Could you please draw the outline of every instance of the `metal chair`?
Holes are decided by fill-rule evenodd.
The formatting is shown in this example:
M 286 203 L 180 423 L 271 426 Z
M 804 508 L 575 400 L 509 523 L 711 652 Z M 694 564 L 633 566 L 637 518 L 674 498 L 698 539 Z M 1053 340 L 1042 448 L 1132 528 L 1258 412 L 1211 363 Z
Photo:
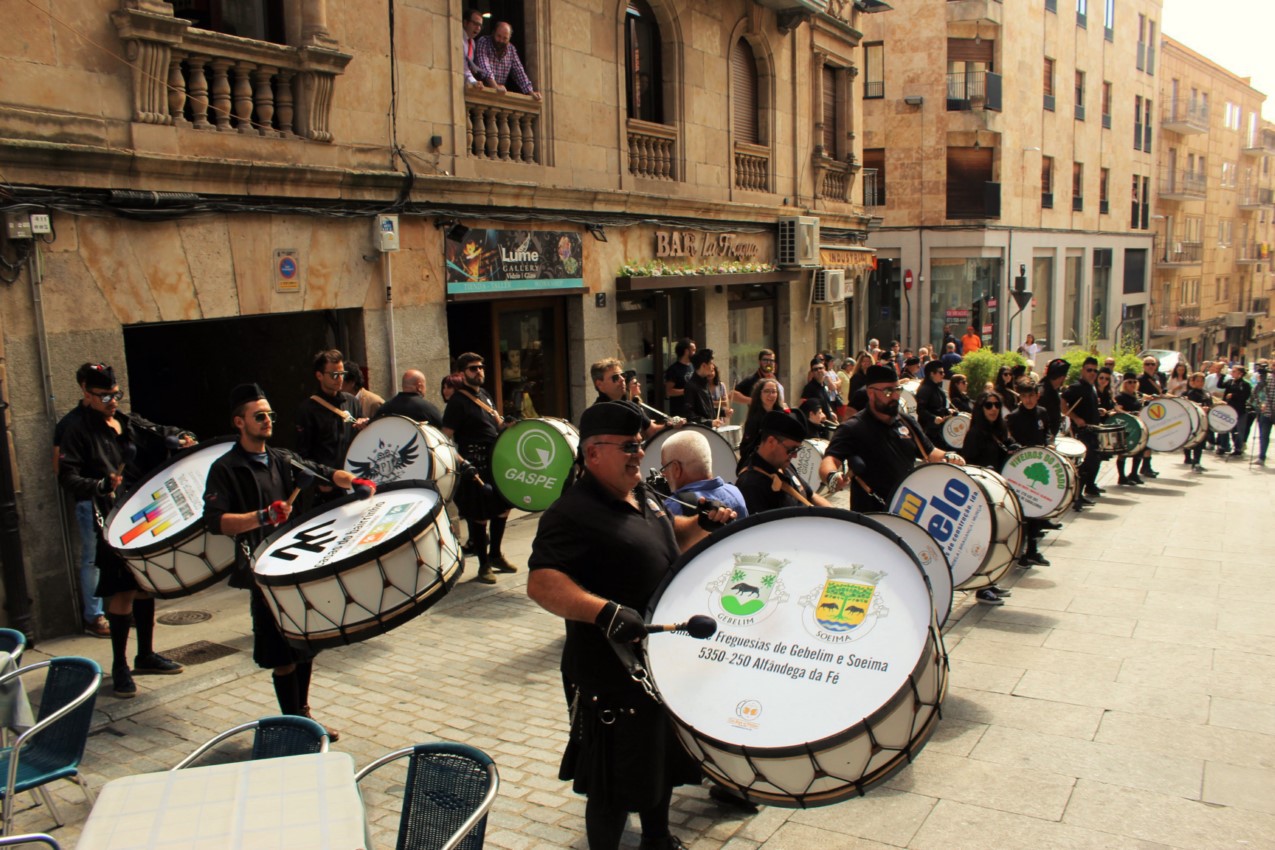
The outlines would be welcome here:
M 31 844 L 42 844 L 53 850 L 61 850 L 61 847 L 56 840 L 47 834 L 37 833 L 4 837 L 0 837 L 0 848 L 15 847 L 19 847 Z
M 255 730 L 250 760 L 258 760 L 290 756 L 328 752 L 329 736 L 323 726 L 309 718 L 290 715 L 268 717 L 242 724 L 217 735 L 202 745 L 176 765 L 172 770 L 184 769 L 205 753 L 223 741 L 242 732 Z
M 487 814 L 494 802 L 499 788 L 499 773 L 492 759 L 476 748 L 460 743 L 436 742 L 396 750 L 379 758 L 357 773 L 356 783 L 383 766 L 403 757 L 409 758 L 396 850 L 480 850 L 483 845 Z
M 35 725 L 18 735 L 13 746 L 0 749 L 0 763 L 5 769 L 5 783 L 0 793 L 3 797 L 3 836 L 9 835 L 15 795 L 33 789 L 38 790 L 58 826 L 63 824 L 53 799 L 45 786 L 57 779 L 69 779 L 81 788 L 91 807 L 94 798 L 86 780 L 78 772 L 90 728 L 95 700 L 103 676 L 99 665 L 90 659 L 75 657 L 59 657 L 22 668 L 0 676 L 0 686 L 12 678 L 42 669 L 47 671 Z
M 15 670 L 21 666 L 21 659 L 26 647 L 26 637 L 22 632 L 12 629 L 0 628 L 0 654 L 9 656 Z M 9 746 L 12 737 L 10 729 L 6 726 L 0 729 L 0 746 Z M 0 659 L 0 674 L 7 668 L 7 662 Z

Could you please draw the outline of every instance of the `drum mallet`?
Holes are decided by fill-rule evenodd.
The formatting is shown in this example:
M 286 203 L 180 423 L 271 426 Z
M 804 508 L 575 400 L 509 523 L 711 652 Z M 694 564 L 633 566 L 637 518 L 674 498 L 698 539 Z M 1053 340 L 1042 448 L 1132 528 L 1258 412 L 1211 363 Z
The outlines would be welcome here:
M 692 615 L 686 622 L 674 624 L 646 624 L 645 629 L 648 635 L 667 632 L 685 632 L 694 638 L 704 640 L 713 636 L 717 630 L 717 622 L 710 615 Z

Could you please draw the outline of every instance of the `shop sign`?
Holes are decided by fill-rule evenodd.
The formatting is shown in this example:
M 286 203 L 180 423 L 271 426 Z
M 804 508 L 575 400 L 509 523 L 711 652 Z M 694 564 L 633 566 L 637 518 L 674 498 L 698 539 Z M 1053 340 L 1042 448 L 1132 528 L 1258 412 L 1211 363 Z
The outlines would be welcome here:
M 754 235 L 743 236 L 734 232 L 706 233 L 690 230 L 655 230 L 655 258 L 660 259 L 679 258 L 691 261 L 703 259 L 728 258 L 738 260 L 749 260 L 760 256 L 761 248 Z
M 877 268 L 877 259 L 874 251 L 867 250 L 834 249 L 822 248 L 820 252 L 820 263 L 822 267 L 836 269 L 848 269 L 863 268 L 873 270 Z
M 295 249 L 275 249 L 274 254 L 274 265 L 276 285 L 276 291 L 283 293 L 297 293 L 301 291 L 301 282 L 299 264 L 299 252 Z
M 459 239 L 446 238 L 446 286 L 448 295 L 558 289 L 580 289 L 584 287 L 581 237 L 573 232 L 516 230 L 470 229 Z

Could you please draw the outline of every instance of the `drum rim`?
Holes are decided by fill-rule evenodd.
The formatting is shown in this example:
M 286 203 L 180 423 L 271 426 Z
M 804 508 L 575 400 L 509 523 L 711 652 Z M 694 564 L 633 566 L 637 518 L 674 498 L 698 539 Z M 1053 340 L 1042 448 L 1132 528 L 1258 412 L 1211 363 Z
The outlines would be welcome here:
M 914 690 L 909 686 L 919 678 L 930 655 L 924 650 L 932 644 L 940 662 L 940 693 L 946 690 L 947 652 L 932 604 L 926 607 L 930 616 L 926 631 L 926 640 L 920 655 L 909 672 L 907 680 L 888 700 L 848 728 L 817 740 L 772 747 L 760 747 L 726 742 L 701 732 L 684 721 L 663 702 L 670 718 L 678 725 L 692 733 L 694 737 L 724 751 L 737 755 L 757 754 L 770 758 L 781 758 L 809 754 L 812 749 L 821 749 L 850 740 L 859 729 L 895 709 L 900 699 Z M 926 587 L 930 587 L 929 579 L 918 559 L 897 534 L 864 514 L 842 509 L 817 506 L 794 506 L 761 512 L 735 521 L 705 538 L 680 555 L 656 588 L 644 613 L 644 619 L 649 623 L 660 600 L 676 576 L 693 560 L 709 548 L 730 536 L 757 525 L 792 517 L 813 517 L 834 519 L 868 527 L 891 540 L 915 566 Z M 650 679 L 658 694 L 659 684 L 652 672 Z
M 934 548 L 942 559 L 953 591 L 949 594 L 945 615 L 938 623 L 940 629 L 946 624 L 954 608 L 955 581 L 952 575 L 950 562 L 939 543 L 934 540 Z M 914 523 L 888 511 L 873 511 L 862 514 L 872 519 L 878 516 L 889 517 L 895 520 L 914 526 L 922 533 L 928 534 L 925 529 Z M 926 582 L 930 587 L 931 595 L 933 599 L 933 588 L 927 573 L 922 564 L 922 571 L 925 575 Z
M 1052 519 L 1064 513 L 1071 505 L 1074 500 L 1074 496 L 1079 487 L 1078 474 L 1074 463 L 1065 455 L 1052 446 L 1045 445 L 1041 446 L 1022 446 L 1009 454 L 999 473 L 1010 485 L 1012 490 L 1013 485 L 1004 473 L 1004 469 L 1012 458 L 1022 452 L 1030 450 L 1045 450 L 1057 456 L 1061 463 L 1068 483 L 1063 489 L 1063 497 L 1056 508 L 1049 513 L 1036 517 L 1028 517 L 1020 502 L 1020 526 L 1031 520 Z
M 359 553 L 356 561 L 344 558 L 325 565 L 291 573 L 276 575 L 264 575 L 256 571 L 255 566 L 262 553 L 277 541 L 316 516 L 354 501 L 363 501 L 362 497 L 357 494 L 348 494 L 321 506 L 321 510 L 313 510 L 273 532 L 255 547 L 251 557 L 254 580 L 259 584 L 267 587 L 296 585 L 332 576 L 353 566 L 358 566 L 378 558 L 401 545 L 392 538 L 382 541 Z M 434 482 L 417 479 L 395 482 L 377 488 L 378 494 L 405 489 L 424 489 L 433 491 L 439 498 L 428 512 L 409 527 L 413 539 L 426 524 L 432 524 L 444 507 L 444 501 Z
M 238 441 L 239 437 L 227 435 L 198 443 L 179 449 L 164 462 L 150 470 L 145 477 L 128 490 L 115 504 L 104 520 L 102 530 L 108 546 L 124 557 L 122 553 L 126 552 L 133 556 L 145 556 L 170 550 L 176 544 L 166 541 L 161 541 L 138 547 L 117 547 L 109 543 L 109 530 L 114 520 L 131 498 L 137 493 L 142 491 L 147 484 L 161 473 L 189 455 L 214 446 L 231 443 L 230 449 Z M 197 519 L 187 527 L 192 530 L 207 528 L 202 511 Z M 182 541 L 189 539 L 183 536 Z
M 649 440 L 644 441 L 644 456 L 640 464 L 642 477 L 644 481 L 649 472 L 644 466 L 648 457 L 654 457 L 652 469 L 659 470 L 658 456 L 652 451 L 660 446 L 662 442 L 674 434 L 684 431 L 689 428 L 697 429 L 711 435 L 710 440 L 710 458 L 712 454 L 712 439 L 720 441 L 735 459 L 729 470 L 720 470 L 714 467 L 713 472 L 716 477 L 720 477 L 727 483 L 733 483 L 738 476 L 736 468 L 741 460 L 741 455 L 732 444 L 715 429 L 706 425 L 688 422 L 676 428 L 666 428 Z
M 580 447 L 579 430 L 570 421 L 560 417 L 538 417 L 533 419 L 522 419 L 502 431 L 492 446 L 490 460 L 492 467 L 492 484 L 504 500 L 522 511 L 538 513 L 548 509 L 552 503 L 544 508 L 533 508 L 517 502 L 502 487 L 502 477 L 496 474 L 494 468 L 496 451 L 502 440 L 521 426 L 546 421 L 560 422 L 577 436 L 577 447 L 572 451 L 573 460 L 571 466 L 563 474 L 563 487 L 552 502 L 557 501 L 570 485 L 571 469 L 580 463 Z M 571 448 L 562 431 L 551 427 L 549 431 L 554 431 L 557 437 L 561 438 L 568 449 Z

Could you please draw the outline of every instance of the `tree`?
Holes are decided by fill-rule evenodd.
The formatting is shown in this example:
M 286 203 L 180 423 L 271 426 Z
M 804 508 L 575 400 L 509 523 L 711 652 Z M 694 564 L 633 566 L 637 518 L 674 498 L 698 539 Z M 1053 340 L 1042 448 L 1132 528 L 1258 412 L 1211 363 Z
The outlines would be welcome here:
M 1036 462 L 1026 467 L 1024 471 L 1024 476 L 1030 481 L 1038 482 L 1047 485 L 1050 481 L 1050 477 L 1048 467 L 1042 462 Z

